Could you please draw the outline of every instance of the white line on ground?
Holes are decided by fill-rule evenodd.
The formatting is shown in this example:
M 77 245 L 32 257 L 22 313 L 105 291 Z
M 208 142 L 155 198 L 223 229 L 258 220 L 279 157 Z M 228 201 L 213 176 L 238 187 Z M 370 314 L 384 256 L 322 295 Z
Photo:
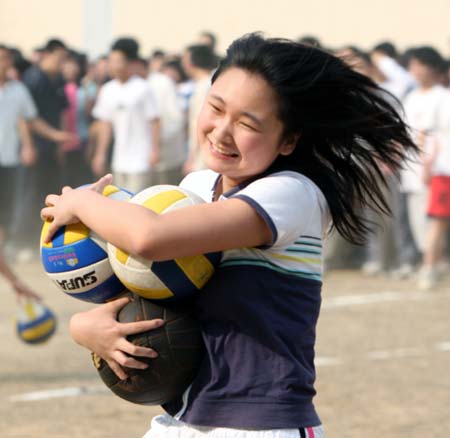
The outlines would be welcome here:
M 419 301 L 433 298 L 446 297 L 450 296 L 450 293 L 442 293 L 434 294 L 430 292 L 414 292 L 416 291 L 396 292 L 387 291 L 383 292 L 373 293 L 361 295 L 347 295 L 323 299 L 322 310 L 359 305 L 399 301 Z
M 33 401 L 37 401 L 55 398 L 74 397 L 82 395 L 89 394 L 109 392 L 109 389 L 105 386 L 94 386 L 90 387 L 84 386 L 74 387 L 59 388 L 48 390 L 32 392 L 21 394 L 15 395 L 10 397 L 10 401 L 14 402 Z
M 74 397 L 91 394 L 104 393 L 110 393 L 109 389 L 105 386 L 82 386 L 78 387 L 70 387 L 62 388 L 18 394 L 11 396 L 9 400 L 12 402 L 24 402 L 45 400 L 55 398 Z M 377 350 L 367 353 L 363 358 L 369 361 L 378 361 L 411 357 L 416 357 L 425 356 L 434 352 L 450 352 L 450 342 L 441 342 L 433 345 L 430 349 L 423 348 L 409 347 L 387 350 Z M 322 356 L 316 356 L 315 361 L 316 367 L 323 367 L 336 366 L 346 363 L 343 359 L 338 357 Z
M 399 349 L 387 350 L 381 350 L 369 352 L 367 355 L 367 360 L 385 360 L 393 358 L 400 358 L 420 356 L 426 355 L 426 350 L 417 348 L 397 348 Z
M 340 365 L 342 362 L 339 358 L 335 357 L 329 357 L 321 356 L 323 357 L 318 356 L 320 357 L 316 357 L 314 362 L 315 362 L 316 367 L 333 366 Z

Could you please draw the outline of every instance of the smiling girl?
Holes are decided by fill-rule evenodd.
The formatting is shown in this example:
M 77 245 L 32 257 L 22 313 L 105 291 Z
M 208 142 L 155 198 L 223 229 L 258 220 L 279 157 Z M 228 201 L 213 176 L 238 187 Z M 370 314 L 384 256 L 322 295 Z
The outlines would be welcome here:
M 207 202 L 158 216 L 138 205 L 120 203 L 103 197 L 94 190 L 73 190 L 65 187 L 61 195 L 48 195 L 41 217 L 53 219 L 47 241 L 61 225 L 81 221 L 106 240 L 132 254 L 153 260 L 163 260 L 223 250 L 222 262 L 216 273 L 196 299 L 196 314 L 201 323 L 207 352 L 198 375 L 181 400 L 175 400 L 165 407 L 168 413 L 154 418 L 146 437 L 230 436 L 237 437 L 318 437 L 324 435 L 321 423 L 313 405 L 315 372 L 314 365 L 315 332 L 321 301 L 323 238 L 332 226 L 351 242 L 360 242 L 367 230 L 362 209 L 369 204 L 384 211 L 388 209 L 378 182 L 384 181 L 381 165 L 397 172 L 406 152 L 415 148 L 400 117 L 374 82 L 346 66 L 341 60 L 321 50 L 282 39 L 265 39 L 256 33 L 235 40 L 216 71 L 198 122 L 198 140 L 209 169 L 189 174 L 180 185 L 197 193 Z M 145 364 L 128 355 L 155 357 L 157 352 L 133 345 L 124 338 L 129 333 L 153 329 L 162 323 L 157 320 L 122 325 L 115 320 L 116 313 L 128 300 L 121 299 L 74 316 L 71 321 L 71 333 L 75 341 L 102 357 L 121 378 L 127 377 L 122 367 L 145 368 Z M 107 175 L 93 187 L 98 189 L 111 180 Z

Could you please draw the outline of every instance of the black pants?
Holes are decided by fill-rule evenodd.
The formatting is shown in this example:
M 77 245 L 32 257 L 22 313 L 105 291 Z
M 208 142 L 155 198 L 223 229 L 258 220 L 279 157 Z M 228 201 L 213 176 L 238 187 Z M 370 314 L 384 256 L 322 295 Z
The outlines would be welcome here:
M 42 222 L 40 218 L 40 211 L 44 206 L 45 196 L 50 193 L 60 193 L 61 187 L 61 167 L 56 155 L 56 147 L 48 148 L 43 152 L 40 151 L 39 156 L 34 166 L 20 168 L 16 207 L 14 211 L 14 218 L 11 233 L 12 240 L 19 247 L 29 247 L 38 249 L 40 233 L 42 226 Z
M 0 228 L 2 229 L 2 233 L 8 234 L 11 227 L 15 209 L 15 205 L 17 197 L 19 166 L 0 166 Z

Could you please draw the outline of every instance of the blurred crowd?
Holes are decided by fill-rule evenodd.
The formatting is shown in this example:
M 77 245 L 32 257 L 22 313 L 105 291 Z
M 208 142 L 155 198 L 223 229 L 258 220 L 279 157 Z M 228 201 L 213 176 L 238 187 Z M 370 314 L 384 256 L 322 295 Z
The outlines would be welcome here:
M 119 38 L 113 42 L 108 53 L 96 59 L 91 59 L 56 38 L 35 49 L 27 60 L 17 48 L 0 45 L 0 189 L 1 204 L 0 242 L 6 241 L 12 255 L 20 262 L 35 256 L 41 224 L 39 212 L 46 194 L 58 192 L 64 184 L 76 187 L 90 182 L 109 171 L 113 173 L 115 183 L 134 192 L 154 184 L 178 184 L 185 174 L 204 167 L 197 142 L 196 120 L 210 84 L 212 74 L 220 58 L 216 50 L 216 39 L 214 33 L 204 32 L 176 54 L 158 48 L 144 58 L 136 40 L 129 37 Z M 371 211 L 365 212 L 373 227 L 365 248 L 351 246 L 334 234 L 330 240 L 327 261 L 327 268 L 357 266 L 367 275 L 389 274 L 399 279 L 415 275 L 421 288 L 428 289 L 437 285 L 444 270 L 448 268 L 450 207 L 450 133 L 449 62 L 432 46 L 413 47 L 400 53 L 392 42 L 382 42 L 368 51 L 352 46 L 329 49 L 313 37 L 305 36 L 298 42 L 333 52 L 359 72 L 368 76 L 388 92 L 386 96 L 406 119 L 422 154 L 406 163 L 400 176 L 385 174 L 392 215 Z

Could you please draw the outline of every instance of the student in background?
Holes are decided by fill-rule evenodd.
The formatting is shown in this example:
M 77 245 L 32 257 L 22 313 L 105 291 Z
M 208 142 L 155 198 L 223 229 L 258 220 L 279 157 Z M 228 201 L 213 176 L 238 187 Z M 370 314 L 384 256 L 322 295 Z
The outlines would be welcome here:
M 152 184 L 152 172 L 160 157 L 160 122 L 155 100 L 148 81 L 134 74 L 134 64 L 138 57 L 138 44 L 133 38 L 119 38 L 112 46 L 109 58 L 110 75 L 114 78 L 101 88 L 92 115 L 99 121 L 97 137 L 98 140 L 92 161 L 92 169 L 96 175 L 105 173 L 109 148 L 114 131 L 114 140 L 112 154 L 112 170 L 115 179 L 115 183 L 136 193 Z
M 211 84 L 211 77 L 213 69 L 217 66 L 217 60 L 213 52 L 209 46 L 203 45 L 192 45 L 187 48 L 184 53 L 182 59 L 182 64 L 183 68 L 187 74 L 194 82 L 194 89 L 189 104 L 188 137 L 189 148 L 187 160 L 185 162 L 183 168 L 184 173 L 188 173 L 194 170 L 204 169 L 205 165 L 201 156 L 199 145 L 197 139 L 197 119 Z

